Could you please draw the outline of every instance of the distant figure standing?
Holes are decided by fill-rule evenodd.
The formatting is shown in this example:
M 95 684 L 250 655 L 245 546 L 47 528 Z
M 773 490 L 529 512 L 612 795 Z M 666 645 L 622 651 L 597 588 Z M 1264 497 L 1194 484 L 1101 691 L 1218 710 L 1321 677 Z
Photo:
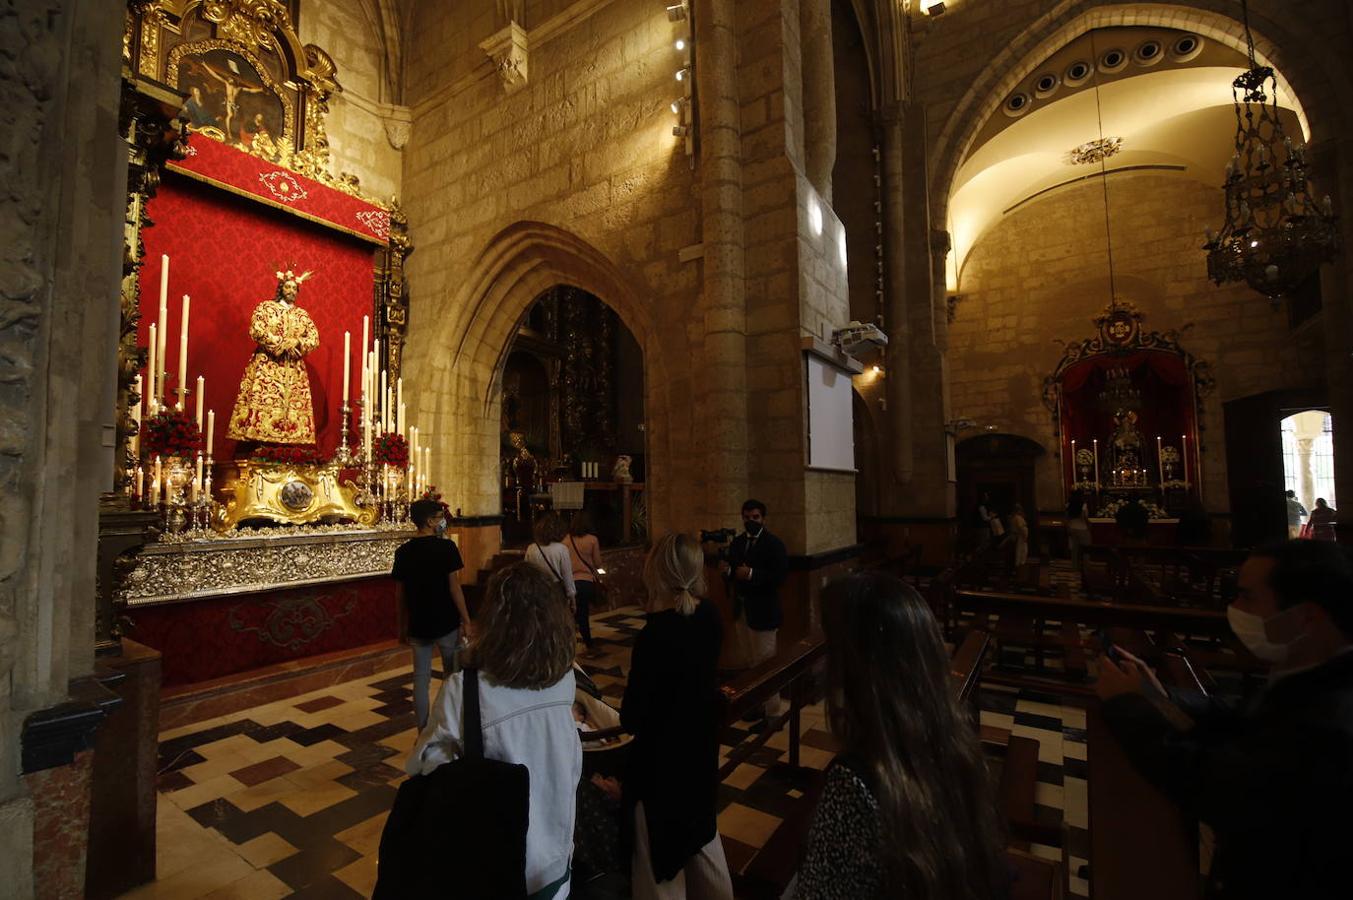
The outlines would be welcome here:
M 984 493 L 979 502 L 977 513 L 979 524 L 979 551 L 984 551 L 994 543 L 999 543 L 998 539 L 1004 536 L 1005 530 L 999 515 L 992 507 L 990 495 Z
M 1078 490 L 1072 493 L 1067 509 L 1067 535 L 1069 551 L 1073 568 L 1079 569 L 1082 550 L 1092 544 L 1092 535 L 1088 520 L 1088 510 L 1083 493 Z
M 559 584 L 571 611 L 576 610 L 576 585 L 573 578 L 573 563 L 569 550 L 562 542 L 567 533 L 566 527 L 561 517 L 556 512 L 548 512 L 538 518 L 533 527 L 534 542 L 528 547 L 523 560 L 548 574 Z
M 1337 519 L 1337 510 L 1328 506 L 1325 498 L 1317 498 L 1315 509 L 1310 512 L 1309 521 L 1312 531 L 1312 539 L 1317 540 L 1334 542 L 1336 538 L 1334 525 Z
M 586 513 L 580 509 L 572 518 L 570 532 L 564 541 L 570 553 L 572 575 L 576 591 L 575 619 L 589 658 L 596 658 L 600 653 L 594 645 L 590 627 L 590 612 L 597 595 L 597 583 L 602 563 L 598 538 L 592 532 L 590 522 Z
M 1026 564 L 1028 555 L 1029 537 L 1029 529 L 1022 505 L 1014 504 L 1010 516 L 1010 533 L 1014 541 L 1014 565 L 1017 570 Z
M 444 512 L 440 504 L 430 500 L 418 500 L 411 505 L 410 513 L 418 534 L 396 549 L 393 568 L 400 640 L 412 646 L 414 673 L 413 696 L 418 727 L 422 730 L 429 718 L 429 693 L 433 648 L 438 648 L 442 659 L 444 677 L 449 678 L 456 670 L 457 650 L 463 628 L 468 638 L 472 628 L 462 590 L 455 573 L 464 567 L 456 543 L 442 537 L 446 524 Z
M 1286 503 L 1288 535 L 1291 540 L 1299 537 L 1303 518 L 1309 515 L 1308 511 L 1297 498 L 1294 490 L 1288 489 L 1286 493 Z

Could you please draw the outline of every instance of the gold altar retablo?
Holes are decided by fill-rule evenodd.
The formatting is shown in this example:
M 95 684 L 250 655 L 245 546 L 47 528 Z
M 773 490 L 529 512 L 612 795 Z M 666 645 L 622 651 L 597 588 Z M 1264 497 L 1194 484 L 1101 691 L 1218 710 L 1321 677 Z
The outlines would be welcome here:
M 335 463 L 319 466 L 290 465 L 243 460 L 238 463 L 239 475 L 227 491 L 230 497 L 216 507 L 212 527 L 219 532 L 229 531 L 243 521 L 261 519 L 282 524 L 300 525 L 321 522 L 349 521 L 366 526 L 375 525 L 379 513 L 375 506 L 358 506 L 357 488 L 350 483 L 339 483 L 340 467 Z

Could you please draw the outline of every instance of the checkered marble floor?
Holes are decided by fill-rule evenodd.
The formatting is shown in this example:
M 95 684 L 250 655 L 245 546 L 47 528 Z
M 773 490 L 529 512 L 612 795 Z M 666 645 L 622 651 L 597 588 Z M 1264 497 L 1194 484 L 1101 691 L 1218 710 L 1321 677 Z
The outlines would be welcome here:
M 404 667 L 161 733 L 158 820 L 158 880 L 124 896 L 136 898 L 335 898 L 368 897 L 374 885 L 379 836 L 398 785 L 403 779 L 402 764 L 415 739 L 410 666 Z M 1073 893 L 1088 897 L 1088 883 L 1074 876 L 1087 857 L 1084 712 L 1052 697 L 994 687 L 982 690 L 982 725 L 1039 740 L 1038 816 L 1048 824 L 1068 824 Z M 802 796 L 803 773 L 787 765 L 788 736 L 783 730 L 736 768 L 720 787 L 719 826 L 733 869 L 745 866 Z M 594 637 L 603 654 L 582 664 L 604 695 L 617 707 L 623 693 L 630 649 L 644 619 L 636 608 L 626 608 L 593 616 Z M 803 711 L 801 766 L 824 769 L 837 751 L 819 704 Z M 729 727 L 722 738 L 721 758 L 751 734 L 741 727 Z M 1061 859 L 1061 849 L 1034 845 L 1033 852 Z

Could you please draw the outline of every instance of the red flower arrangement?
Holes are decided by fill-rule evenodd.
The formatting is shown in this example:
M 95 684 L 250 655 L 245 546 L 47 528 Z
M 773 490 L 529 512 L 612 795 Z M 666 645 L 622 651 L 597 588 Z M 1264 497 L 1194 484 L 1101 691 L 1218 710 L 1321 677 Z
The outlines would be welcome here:
M 301 446 L 264 444 L 255 448 L 251 455 L 252 459 L 260 462 L 284 465 L 313 466 L 322 466 L 329 460 L 314 446 Z
M 374 438 L 372 450 L 373 461 L 378 464 L 386 465 L 401 469 L 406 468 L 409 463 L 409 447 L 405 438 L 396 433 L 390 432 L 385 432 Z
M 142 446 L 148 459 L 156 456 L 165 457 L 192 457 L 202 446 L 202 434 L 194 419 L 185 411 L 167 408 L 146 419 L 142 427 Z

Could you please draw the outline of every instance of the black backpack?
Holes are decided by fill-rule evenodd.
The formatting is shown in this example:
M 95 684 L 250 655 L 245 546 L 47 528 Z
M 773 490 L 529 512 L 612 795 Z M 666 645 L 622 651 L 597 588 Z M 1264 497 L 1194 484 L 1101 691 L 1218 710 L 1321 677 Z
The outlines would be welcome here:
M 377 883 L 371 900 L 404 900 L 415 896 L 472 898 L 476 900 L 520 900 L 527 896 L 525 878 L 526 838 L 529 819 L 529 772 L 526 766 L 484 758 L 477 676 L 475 669 L 464 669 L 464 754 L 425 775 L 414 775 L 401 784 L 382 833 L 379 847 Z

